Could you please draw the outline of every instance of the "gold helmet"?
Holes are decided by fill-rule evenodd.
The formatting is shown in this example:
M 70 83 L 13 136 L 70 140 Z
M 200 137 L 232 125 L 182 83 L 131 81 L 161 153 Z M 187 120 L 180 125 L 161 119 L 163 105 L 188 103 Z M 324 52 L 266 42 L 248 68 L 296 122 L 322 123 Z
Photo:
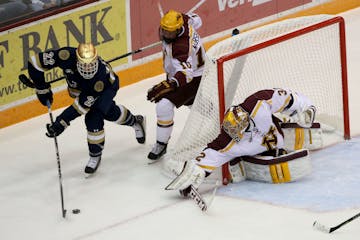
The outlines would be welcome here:
M 98 56 L 96 48 L 90 43 L 80 43 L 76 51 L 77 59 L 77 68 L 81 76 L 86 79 L 90 79 L 94 77 L 94 76 L 97 72 L 98 68 Z
M 243 135 L 245 131 L 248 127 L 250 123 L 249 114 L 245 111 L 239 106 L 232 106 L 226 113 L 224 117 L 222 125 L 225 132 L 233 139 L 238 142 L 239 141 L 243 138 Z
M 184 22 L 182 15 L 182 14 L 174 10 L 170 10 L 161 18 L 160 25 L 162 29 L 170 32 L 174 32 L 181 28 L 183 26 Z

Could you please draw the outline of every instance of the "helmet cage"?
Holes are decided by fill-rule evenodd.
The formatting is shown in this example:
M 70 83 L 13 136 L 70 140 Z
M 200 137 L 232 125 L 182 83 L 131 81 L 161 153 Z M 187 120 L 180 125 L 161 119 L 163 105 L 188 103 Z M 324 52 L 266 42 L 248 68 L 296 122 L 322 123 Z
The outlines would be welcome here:
M 98 70 L 98 61 L 96 58 L 93 62 L 89 63 L 83 63 L 79 61 L 77 61 L 77 69 L 81 76 L 85 79 L 90 79 L 94 77 Z
M 77 69 L 79 73 L 82 77 L 86 79 L 90 79 L 94 77 L 98 70 L 98 58 L 97 51 L 94 46 L 90 43 L 80 43 L 76 51 L 77 59 Z
M 245 111 L 239 106 L 233 106 L 227 112 L 224 117 L 224 119 L 222 125 L 224 130 L 231 138 L 237 142 L 239 142 L 243 137 L 244 131 L 248 128 L 249 124 L 249 114 Z

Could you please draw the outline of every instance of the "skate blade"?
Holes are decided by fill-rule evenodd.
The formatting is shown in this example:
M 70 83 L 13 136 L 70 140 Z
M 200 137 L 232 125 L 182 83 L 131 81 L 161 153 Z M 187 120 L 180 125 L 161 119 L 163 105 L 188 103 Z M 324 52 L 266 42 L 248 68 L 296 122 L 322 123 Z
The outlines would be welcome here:
M 95 172 L 93 173 L 84 173 L 85 177 L 84 175 L 85 179 L 88 179 L 94 177 L 94 175 L 97 173 Z
M 148 160 L 147 164 L 150 165 L 152 165 L 161 161 L 162 159 L 162 157 L 158 158 L 160 159 L 153 160 L 149 159 Z

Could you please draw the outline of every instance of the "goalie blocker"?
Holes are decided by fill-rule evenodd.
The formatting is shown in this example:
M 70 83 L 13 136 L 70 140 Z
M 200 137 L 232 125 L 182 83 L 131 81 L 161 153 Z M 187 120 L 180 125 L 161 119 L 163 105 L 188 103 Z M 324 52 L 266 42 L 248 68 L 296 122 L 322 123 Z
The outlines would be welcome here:
M 234 159 L 229 164 L 229 172 L 233 182 L 239 182 L 245 180 L 251 180 L 272 183 L 285 183 L 295 181 L 304 177 L 310 174 L 312 169 L 310 159 L 309 153 L 307 149 L 302 149 L 276 157 L 256 155 L 254 156 L 246 156 Z

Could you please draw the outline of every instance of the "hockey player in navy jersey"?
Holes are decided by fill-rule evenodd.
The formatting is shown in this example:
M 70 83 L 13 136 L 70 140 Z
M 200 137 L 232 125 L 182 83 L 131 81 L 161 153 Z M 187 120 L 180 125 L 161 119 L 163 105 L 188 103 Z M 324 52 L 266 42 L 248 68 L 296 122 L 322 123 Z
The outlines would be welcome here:
M 119 80 L 117 75 L 113 71 L 110 65 L 108 64 L 98 56 L 97 49 L 90 43 L 81 43 L 77 48 L 71 47 L 64 47 L 59 49 L 42 52 L 32 57 L 29 61 L 28 68 L 28 72 L 35 85 L 36 90 L 36 94 L 40 102 L 45 106 L 53 103 L 53 94 L 51 90 L 50 84 L 45 82 L 44 71 L 57 67 L 62 69 L 67 81 L 69 95 L 74 99 L 73 104 L 66 108 L 56 119 L 53 124 L 46 124 L 47 131 L 46 135 L 51 138 L 59 135 L 69 126 L 71 121 L 84 114 L 87 131 L 87 139 L 90 158 L 85 168 L 85 173 L 90 174 L 94 173 L 97 169 L 100 163 L 105 141 L 104 120 L 110 121 L 120 125 L 130 126 L 134 128 L 137 142 L 142 144 L 145 142 L 144 119 L 143 115 L 138 115 L 134 116 L 125 106 L 115 103 L 114 98 L 119 88 Z

